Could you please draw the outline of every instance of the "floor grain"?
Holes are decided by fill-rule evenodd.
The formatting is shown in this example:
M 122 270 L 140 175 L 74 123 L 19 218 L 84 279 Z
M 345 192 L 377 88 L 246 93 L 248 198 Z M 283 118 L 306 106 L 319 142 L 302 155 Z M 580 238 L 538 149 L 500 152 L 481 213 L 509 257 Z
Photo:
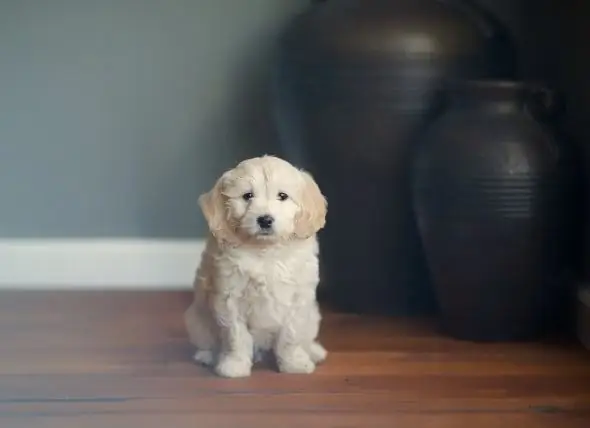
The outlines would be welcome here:
M 330 352 L 329 360 L 312 375 L 284 375 L 264 366 L 257 369 L 250 378 L 233 380 L 219 378 L 190 361 L 191 350 L 182 325 L 182 311 L 190 303 L 190 292 L 0 292 L 0 428 L 132 428 L 191 427 L 204 428 L 327 427 L 446 428 L 547 427 L 573 428 L 590 426 L 590 353 L 573 343 L 481 344 L 453 341 L 438 334 L 429 321 L 328 314 L 321 330 L 322 341 Z

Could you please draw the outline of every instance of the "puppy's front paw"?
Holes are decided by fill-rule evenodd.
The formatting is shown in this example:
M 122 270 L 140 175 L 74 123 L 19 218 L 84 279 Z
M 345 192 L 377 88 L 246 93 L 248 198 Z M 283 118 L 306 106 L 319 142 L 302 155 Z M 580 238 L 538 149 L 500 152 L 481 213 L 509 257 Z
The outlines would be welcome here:
M 278 367 L 280 372 L 296 374 L 311 374 L 315 369 L 315 364 L 311 359 L 308 353 L 304 351 L 301 347 L 295 347 L 277 356 Z
M 309 355 L 312 361 L 317 364 L 323 362 L 327 357 L 327 352 L 325 348 L 318 342 L 314 342 L 310 345 L 309 350 Z
M 237 354 L 229 354 L 221 357 L 220 360 L 215 369 L 216 373 L 221 376 L 229 378 L 248 377 L 251 373 L 252 363 L 250 359 Z

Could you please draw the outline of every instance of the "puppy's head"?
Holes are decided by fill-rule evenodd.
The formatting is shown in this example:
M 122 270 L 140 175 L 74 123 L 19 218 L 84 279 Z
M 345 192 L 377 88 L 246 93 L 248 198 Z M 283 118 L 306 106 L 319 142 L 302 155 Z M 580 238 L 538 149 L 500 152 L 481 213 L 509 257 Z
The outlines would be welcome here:
M 310 237 L 324 227 L 327 208 L 327 203 L 319 188 L 309 173 L 299 170 L 284 160 L 271 156 L 263 156 L 243 161 L 233 169 L 226 172 L 220 177 L 213 188 L 199 198 L 199 204 L 207 221 L 212 234 L 219 240 L 237 244 L 247 241 L 274 242 L 292 239 L 302 239 Z

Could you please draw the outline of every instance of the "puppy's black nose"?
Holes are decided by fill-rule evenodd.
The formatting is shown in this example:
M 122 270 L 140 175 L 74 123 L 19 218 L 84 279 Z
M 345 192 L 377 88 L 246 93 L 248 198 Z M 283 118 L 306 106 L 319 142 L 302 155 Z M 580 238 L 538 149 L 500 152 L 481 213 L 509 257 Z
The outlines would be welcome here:
M 273 217 L 269 215 L 264 215 L 257 218 L 257 223 L 261 229 L 269 229 L 271 228 L 274 221 Z

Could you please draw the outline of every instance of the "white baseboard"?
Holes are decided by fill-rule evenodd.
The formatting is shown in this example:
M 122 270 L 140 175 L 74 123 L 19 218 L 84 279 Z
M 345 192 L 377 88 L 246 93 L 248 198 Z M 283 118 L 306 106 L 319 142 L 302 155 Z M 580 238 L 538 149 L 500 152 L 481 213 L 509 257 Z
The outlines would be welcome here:
M 66 240 L 40 239 L 0 239 L 0 289 L 190 289 L 196 268 L 205 245 L 205 240 L 170 240 L 70 239 Z

